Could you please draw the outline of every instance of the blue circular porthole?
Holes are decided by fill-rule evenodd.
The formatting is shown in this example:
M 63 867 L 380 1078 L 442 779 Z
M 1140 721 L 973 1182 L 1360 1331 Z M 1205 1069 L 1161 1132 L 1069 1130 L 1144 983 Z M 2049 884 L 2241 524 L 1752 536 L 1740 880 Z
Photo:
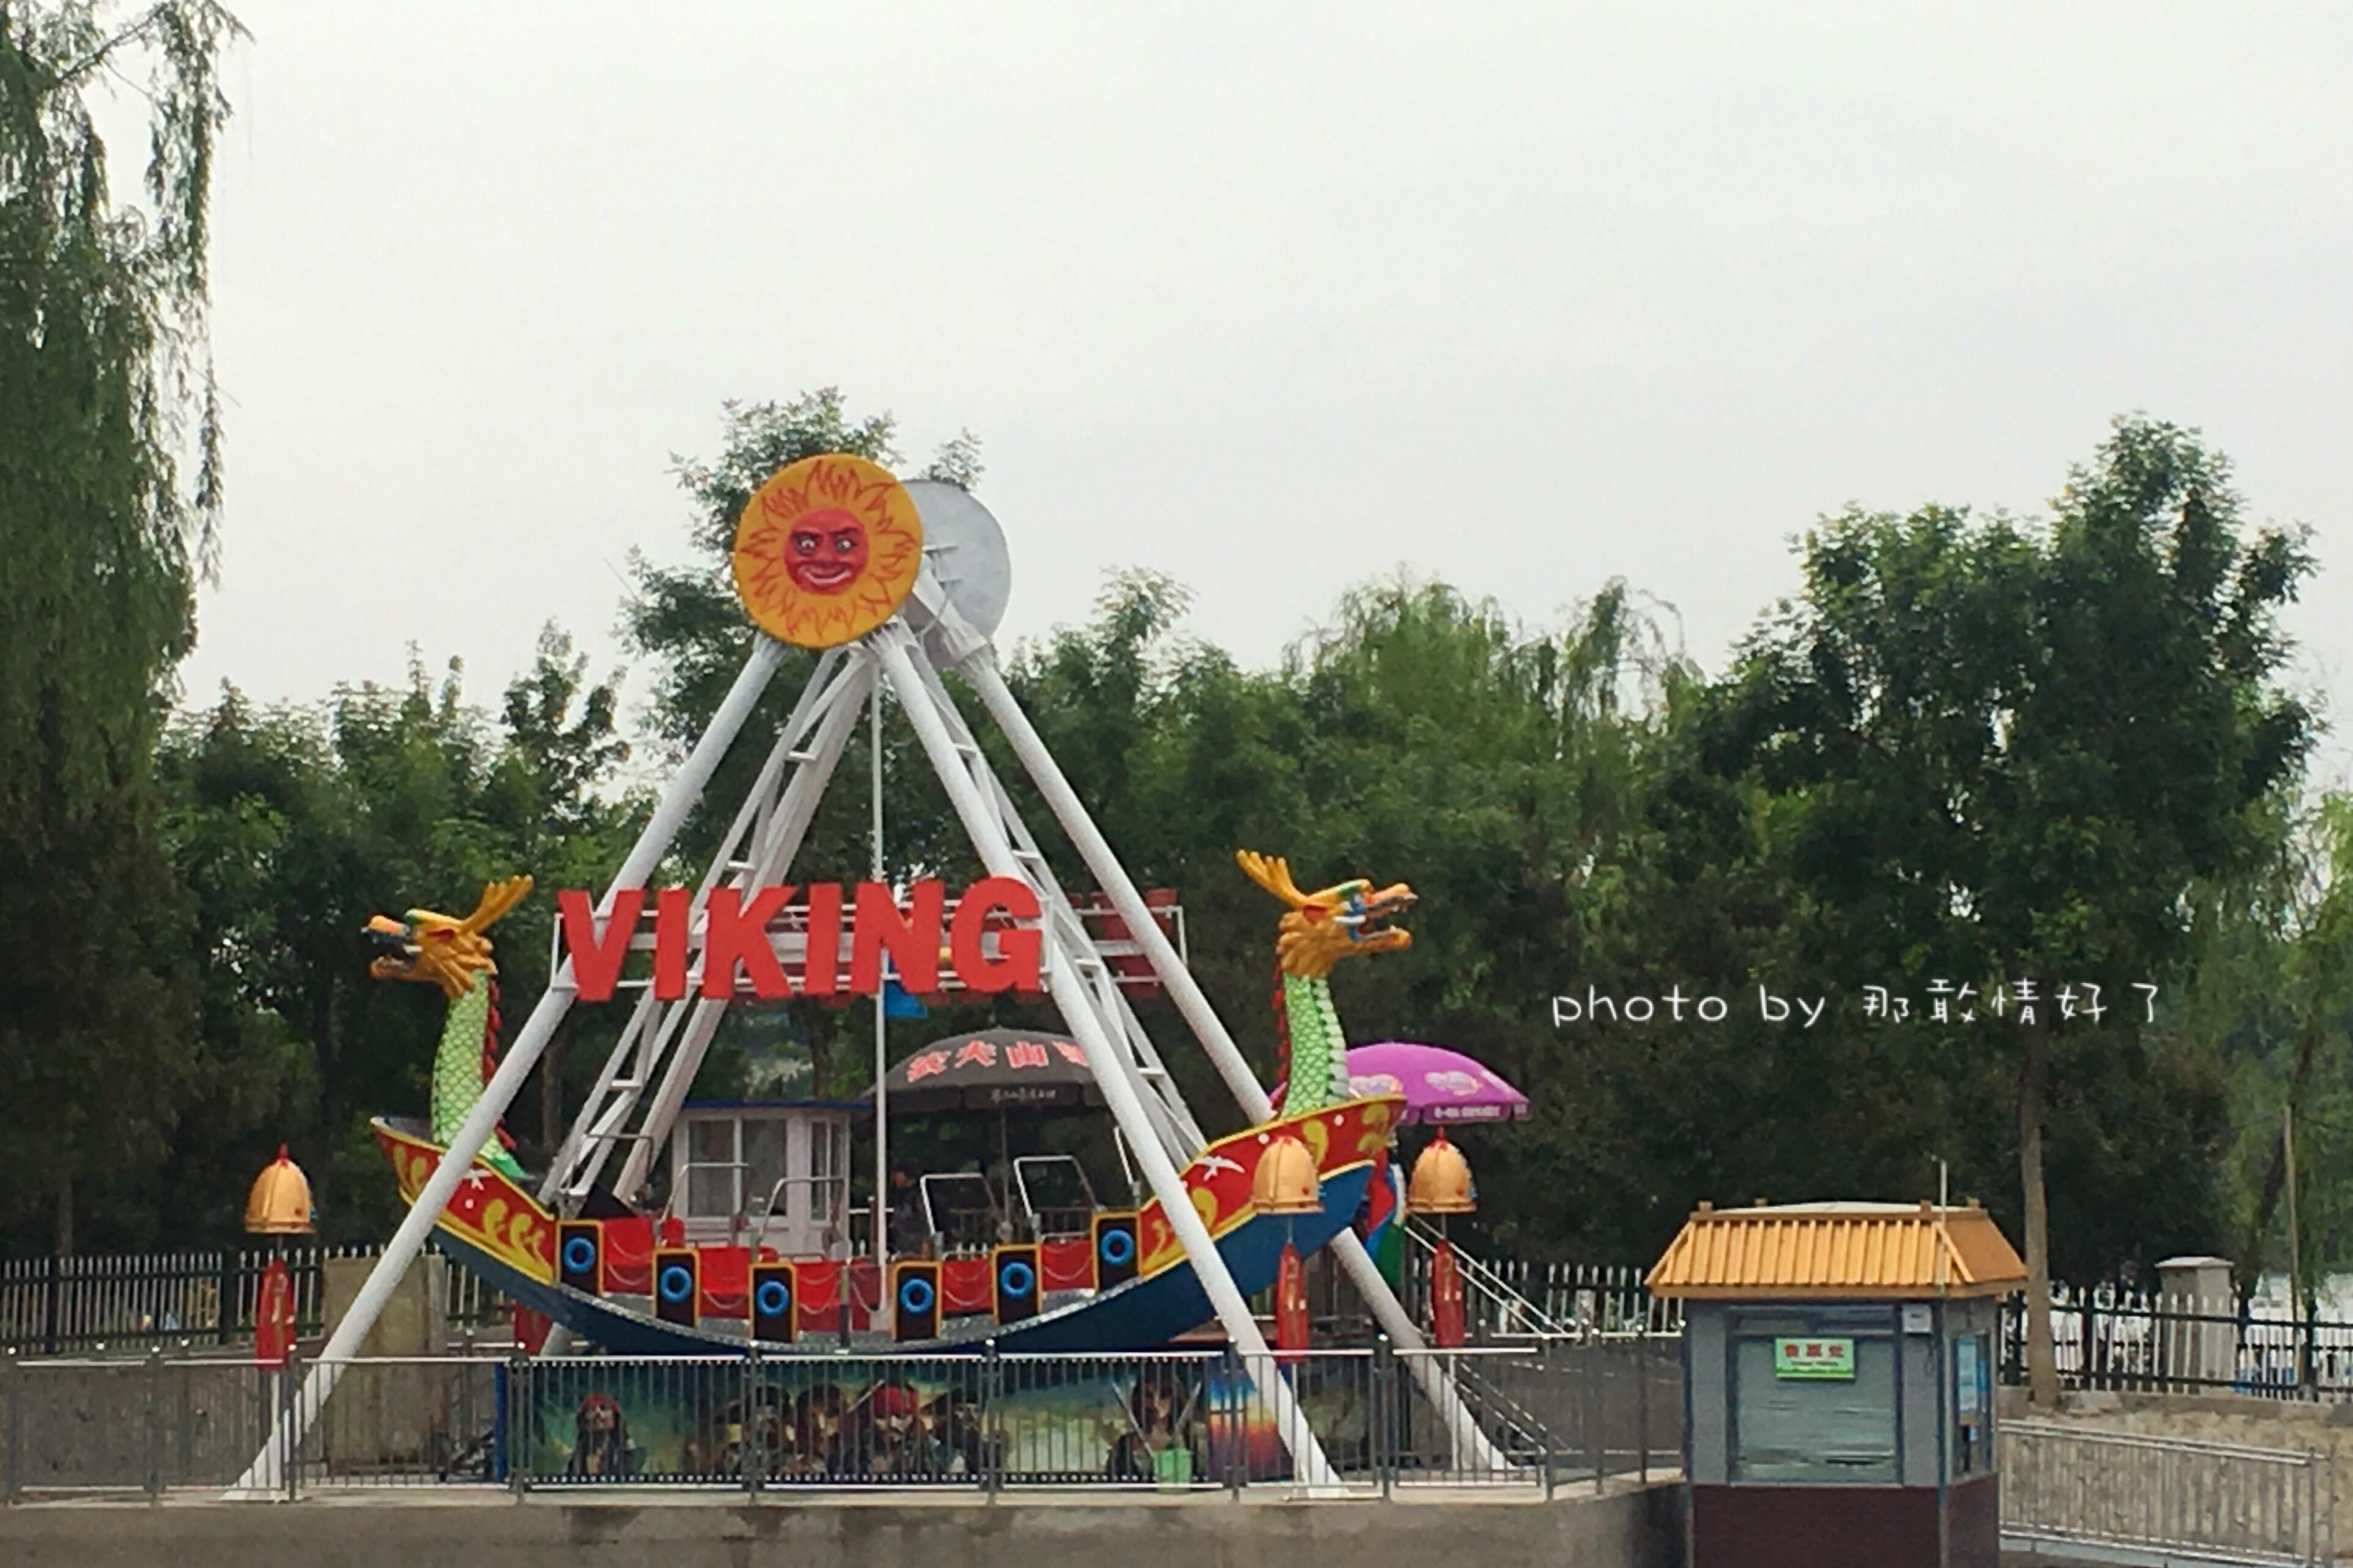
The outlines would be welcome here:
M 1012 1297 L 1024 1297 L 1030 1293 L 1035 1284 L 1035 1274 L 1028 1264 L 1017 1259 L 1006 1263 L 999 1271 L 999 1285 L 1004 1293 Z
M 911 1315 L 920 1316 L 929 1311 L 936 1298 L 934 1289 L 926 1278 L 917 1275 L 902 1279 L 898 1292 L 898 1303 L 901 1310 Z
M 694 1283 L 692 1271 L 683 1265 L 672 1264 L 664 1268 L 659 1275 L 659 1288 L 661 1298 L 666 1301 L 675 1304 L 687 1300 L 693 1294 Z
M 1124 1228 L 1113 1228 L 1103 1231 L 1099 1239 L 1099 1256 L 1103 1261 L 1115 1267 L 1124 1266 L 1134 1258 L 1135 1251 L 1135 1241 L 1132 1233 Z
M 773 1317 L 782 1315 L 791 1305 L 791 1293 L 785 1281 L 776 1279 L 768 1279 L 761 1283 L 754 1294 L 754 1304 L 758 1312 L 764 1316 Z
M 595 1243 L 586 1236 L 575 1235 L 565 1241 L 563 1252 L 564 1268 L 571 1273 L 586 1273 L 594 1268 L 596 1261 L 596 1247 Z

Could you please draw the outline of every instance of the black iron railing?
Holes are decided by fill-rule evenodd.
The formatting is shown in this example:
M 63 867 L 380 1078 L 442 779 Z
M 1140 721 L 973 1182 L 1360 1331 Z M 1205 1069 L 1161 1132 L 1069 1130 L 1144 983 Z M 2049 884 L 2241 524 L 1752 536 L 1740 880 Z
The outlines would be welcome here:
M 379 1248 L 310 1247 L 162 1254 L 55 1256 L 0 1261 L 0 1349 L 49 1356 L 81 1351 L 189 1345 L 236 1346 L 251 1343 L 262 1275 L 274 1257 L 285 1258 L 292 1289 L 298 1333 L 321 1332 L 326 1303 L 325 1276 L 330 1259 L 373 1259 Z M 429 1255 L 422 1266 L 442 1270 L 439 1295 L 451 1325 L 478 1327 L 506 1321 L 512 1306 L 468 1270 Z

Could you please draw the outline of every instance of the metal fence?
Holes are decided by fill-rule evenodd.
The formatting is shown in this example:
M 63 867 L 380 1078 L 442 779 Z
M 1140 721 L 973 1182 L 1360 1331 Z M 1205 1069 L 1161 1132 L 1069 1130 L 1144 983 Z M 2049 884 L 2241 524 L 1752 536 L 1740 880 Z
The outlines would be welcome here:
M 143 1359 L 0 1359 L 0 1492 L 12 1501 L 28 1495 L 163 1493 L 185 1488 L 217 1492 L 238 1480 L 290 1408 L 299 1373 L 226 1358 L 172 1357 L 153 1350 Z M 491 1359 L 389 1360 L 354 1363 L 303 1438 L 298 1476 L 303 1489 L 501 1480 L 491 1446 L 500 1426 L 501 1363 Z
M 2055 1350 L 2062 1380 L 2070 1387 L 2135 1392 L 2230 1391 L 2270 1396 L 2331 1399 L 2353 1396 L 2353 1322 L 2294 1317 L 2278 1308 L 2122 1290 L 2057 1288 L 2052 1294 Z M 260 1279 L 274 1252 L 259 1250 L 53 1258 L 0 1260 L 0 1349 L 49 1356 L 101 1350 L 136 1352 L 150 1346 L 249 1346 Z M 1522 1343 L 1595 1334 L 1675 1334 L 1681 1330 L 1681 1302 L 1652 1298 L 1641 1268 L 1515 1259 L 1482 1260 L 1460 1252 L 1473 1342 Z M 512 1304 L 470 1271 L 435 1255 L 427 1265 L 442 1270 L 441 1295 L 450 1326 L 494 1333 L 507 1323 Z M 375 1247 L 286 1248 L 300 1334 L 322 1331 L 328 1259 L 375 1258 Z M 1430 1257 L 1427 1245 L 1407 1247 L 1401 1299 L 1416 1321 L 1429 1321 Z M 2024 1299 L 2013 1296 L 2005 1308 L 2001 1367 L 2010 1381 L 2023 1381 Z M 1337 1302 L 1337 1272 L 1326 1270 Z
M 310 1335 L 322 1328 L 325 1263 L 332 1258 L 374 1258 L 380 1247 L 358 1246 L 125 1255 L 85 1255 L 0 1260 L 0 1347 L 51 1356 L 101 1347 L 133 1350 L 183 1340 L 232 1346 L 250 1343 L 261 1275 L 273 1256 L 285 1257 L 294 1289 L 298 1331 Z M 1641 1268 L 1508 1259 L 1489 1261 L 1458 1252 L 1464 1270 L 1472 1337 L 1516 1339 L 1579 1332 L 1671 1334 L 1681 1331 L 1680 1303 L 1651 1298 Z M 504 1321 L 512 1304 L 470 1272 L 437 1257 L 432 1263 L 445 1270 L 443 1298 L 451 1324 L 484 1327 Z M 1427 1321 L 1430 1259 L 1425 1244 L 1407 1248 L 1403 1299 L 1418 1321 Z
M 322 1330 L 326 1265 L 331 1258 L 373 1259 L 381 1249 L 374 1246 L 160 1254 L 58 1256 L 0 1261 L 0 1348 L 53 1356 L 70 1352 L 187 1343 L 250 1344 L 262 1274 L 274 1256 L 285 1258 L 293 1290 L 298 1331 L 311 1335 Z M 426 1263 L 444 1271 L 442 1300 L 452 1325 L 490 1325 L 505 1320 L 511 1304 L 470 1271 L 433 1254 Z
M 2105 1288 L 2079 1291 L 2060 1285 L 2052 1292 L 2054 1353 L 2062 1382 L 2068 1387 L 2135 1393 L 2230 1392 L 2274 1398 L 2339 1399 L 2353 1395 L 2353 1323 L 2295 1317 L 2181 1295 L 2149 1295 Z M 2008 1381 L 2024 1382 L 2025 1300 L 2014 1295 L 2004 1304 L 2002 1363 Z
M 2093 1430 L 2063 1424 L 2014 1421 L 2003 1425 L 2000 1500 L 2004 1536 L 2026 1541 L 2072 1542 L 2198 1553 L 2201 1561 L 2315 1564 L 2334 1561 L 2334 1463 L 2326 1453 L 2264 1449 Z
M 316 1417 L 292 1422 L 302 1368 L 157 1353 L 141 1359 L 0 1357 L 0 1491 L 7 1498 L 228 1489 L 287 1423 L 299 1436 L 297 1462 L 280 1475 L 288 1494 L 385 1486 L 504 1487 L 515 1491 L 624 1485 L 733 1489 L 955 1488 L 989 1495 L 1027 1487 L 1233 1491 L 1297 1484 L 1275 1411 L 1231 1352 L 1071 1355 L 426 1358 L 353 1361 Z M 1581 1342 L 1421 1353 L 1449 1373 L 1493 1450 L 1461 1456 L 1415 1375 L 1417 1357 L 1384 1346 L 1277 1357 L 1294 1407 L 1350 1494 L 1373 1498 L 1429 1485 L 1554 1489 L 1675 1467 L 1682 1447 L 1680 1358 L 1672 1340 L 1590 1337 Z

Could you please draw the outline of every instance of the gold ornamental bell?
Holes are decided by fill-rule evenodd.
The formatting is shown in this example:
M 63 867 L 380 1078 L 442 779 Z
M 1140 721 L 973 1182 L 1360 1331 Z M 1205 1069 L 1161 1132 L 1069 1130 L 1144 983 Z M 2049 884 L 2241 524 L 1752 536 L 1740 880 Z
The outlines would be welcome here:
M 1273 1136 L 1261 1151 L 1252 1179 L 1252 1205 L 1260 1215 L 1293 1215 L 1322 1212 L 1320 1183 L 1314 1157 L 1299 1139 L 1286 1132 Z
M 250 1189 L 245 1213 L 244 1228 L 249 1233 L 260 1235 L 307 1235 L 314 1233 L 314 1214 L 309 1181 L 300 1167 L 290 1160 L 286 1146 L 281 1144 L 276 1159 L 260 1173 Z
M 1441 1215 L 1472 1213 L 1475 1209 L 1471 1172 L 1465 1156 L 1449 1142 L 1442 1128 L 1415 1160 L 1409 1181 L 1407 1205 L 1411 1214 Z

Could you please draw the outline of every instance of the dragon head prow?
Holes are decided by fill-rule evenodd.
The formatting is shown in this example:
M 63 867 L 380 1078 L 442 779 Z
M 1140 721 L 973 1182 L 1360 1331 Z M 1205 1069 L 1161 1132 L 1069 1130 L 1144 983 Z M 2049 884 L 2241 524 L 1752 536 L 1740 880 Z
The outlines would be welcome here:
M 452 1000 L 471 992 L 476 973 L 498 973 L 486 929 L 521 902 L 533 885 L 529 875 L 488 883 L 474 911 L 461 919 L 426 910 L 410 910 L 399 920 L 381 915 L 371 917 L 363 931 L 382 952 L 369 965 L 372 977 L 433 982 Z
M 1377 889 L 1368 879 L 1351 879 L 1311 894 L 1298 889 L 1285 859 L 1239 850 L 1236 862 L 1251 879 L 1291 907 L 1280 922 L 1276 947 L 1282 972 L 1303 978 L 1323 977 L 1339 959 L 1365 953 L 1402 950 L 1411 945 L 1410 932 L 1388 923 L 1414 904 L 1416 895 L 1405 882 Z

